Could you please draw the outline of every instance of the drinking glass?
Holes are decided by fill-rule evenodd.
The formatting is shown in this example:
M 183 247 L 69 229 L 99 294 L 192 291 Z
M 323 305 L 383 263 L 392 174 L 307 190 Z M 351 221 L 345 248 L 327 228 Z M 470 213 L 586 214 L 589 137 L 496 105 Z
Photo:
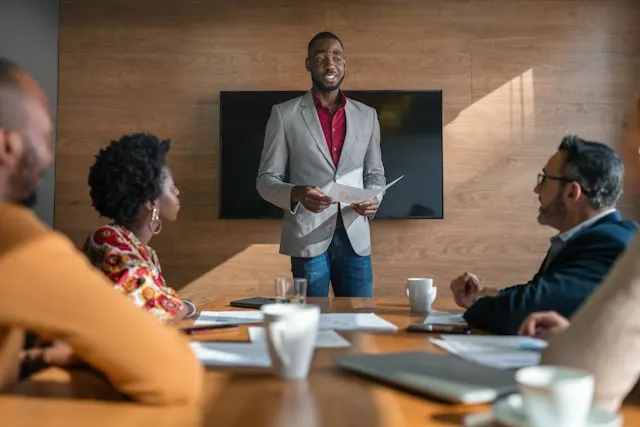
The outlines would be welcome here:
M 300 304 L 306 304 L 306 300 L 308 283 L 306 279 L 302 278 L 294 278 L 293 289 L 294 297 L 292 302 Z
M 284 277 L 277 277 L 275 280 L 275 295 L 276 303 L 289 303 L 293 295 L 293 286 L 290 280 Z

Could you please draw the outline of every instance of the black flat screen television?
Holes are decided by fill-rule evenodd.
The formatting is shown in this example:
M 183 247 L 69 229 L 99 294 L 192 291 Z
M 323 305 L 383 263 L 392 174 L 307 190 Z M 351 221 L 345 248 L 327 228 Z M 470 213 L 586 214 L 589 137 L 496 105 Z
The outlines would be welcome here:
M 370 90 L 366 91 L 345 91 L 346 96 L 362 102 L 376 109 L 380 124 L 382 158 L 388 183 L 402 175 L 405 177 L 387 191 L 376 215 L 376 219 L 407 219 L 418 218 L 443 219 L 443 127 L 442 110 L 443 98 L 441 90 L 402 91 Z M 225 219 L 282 219 L 283 213 L 281 209 L 263 200 L 256 190 L 256 178 L 263 146 L 265 129 L 273 105 L 304 94 L 304 91 L 228 91 L 220 93 L 219 217 Z

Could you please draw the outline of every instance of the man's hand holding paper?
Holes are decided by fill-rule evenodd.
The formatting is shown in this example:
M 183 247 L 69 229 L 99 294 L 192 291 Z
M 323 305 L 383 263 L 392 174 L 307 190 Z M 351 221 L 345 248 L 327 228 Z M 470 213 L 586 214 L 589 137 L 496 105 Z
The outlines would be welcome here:
M 369 217 L 373 216 L 376 212 L 378 208 L 379 203 L 378 199 L 374 197 L 373 199 L 366 201 L 358 203 L 354 203 L 349 206 L 360 215 Z
M 291 204 L 300 203 L 308 210 L 312 212 L 318 213 L 323 211 L 330 206 L 334 202 L 331 197 L 325 195 L 317 186 L 295 186 L 291 193 Z

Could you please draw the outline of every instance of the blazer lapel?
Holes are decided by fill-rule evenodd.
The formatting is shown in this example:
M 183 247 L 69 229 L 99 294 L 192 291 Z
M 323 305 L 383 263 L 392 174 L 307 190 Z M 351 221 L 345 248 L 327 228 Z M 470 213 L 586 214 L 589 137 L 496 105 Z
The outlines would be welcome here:
M 305 122 L 318 148 L 332 168 L 335 169 L 331 155 L 325 139 L 315 107 L 311 93 L 312 92 L 308 92 L 304 96 L 302 103 L 302 114 Z
M 358 119 L 358 115 L 356 110 L 352 103 L 348 99 L 345 106 L 346 133 L 345 138 L 342 149 L 338 163 L 337 170 L 340 170 L 340 168 L 348 158 L 349 152 L 352 148 L 354 143 L 354 130 L 358 128 L 356 121 Z

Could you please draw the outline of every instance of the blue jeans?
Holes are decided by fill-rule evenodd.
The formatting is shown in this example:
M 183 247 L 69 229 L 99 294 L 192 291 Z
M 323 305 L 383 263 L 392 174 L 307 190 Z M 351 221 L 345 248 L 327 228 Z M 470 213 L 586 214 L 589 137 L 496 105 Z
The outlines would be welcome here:
M 320 255 L 309 258 L 291 257 L 293 278 L 306 278 L 308 283 L 307 296 L 312 297 L 327 297 L 329 292 L 329 283 L 331 283 L 334 295 L 338 297 L 372 297 L 373 291 L 372 265 L 370 256 L 360 256 L 355 253 L 344 229 L 336 229 L 332 241 L 326 252 Z

